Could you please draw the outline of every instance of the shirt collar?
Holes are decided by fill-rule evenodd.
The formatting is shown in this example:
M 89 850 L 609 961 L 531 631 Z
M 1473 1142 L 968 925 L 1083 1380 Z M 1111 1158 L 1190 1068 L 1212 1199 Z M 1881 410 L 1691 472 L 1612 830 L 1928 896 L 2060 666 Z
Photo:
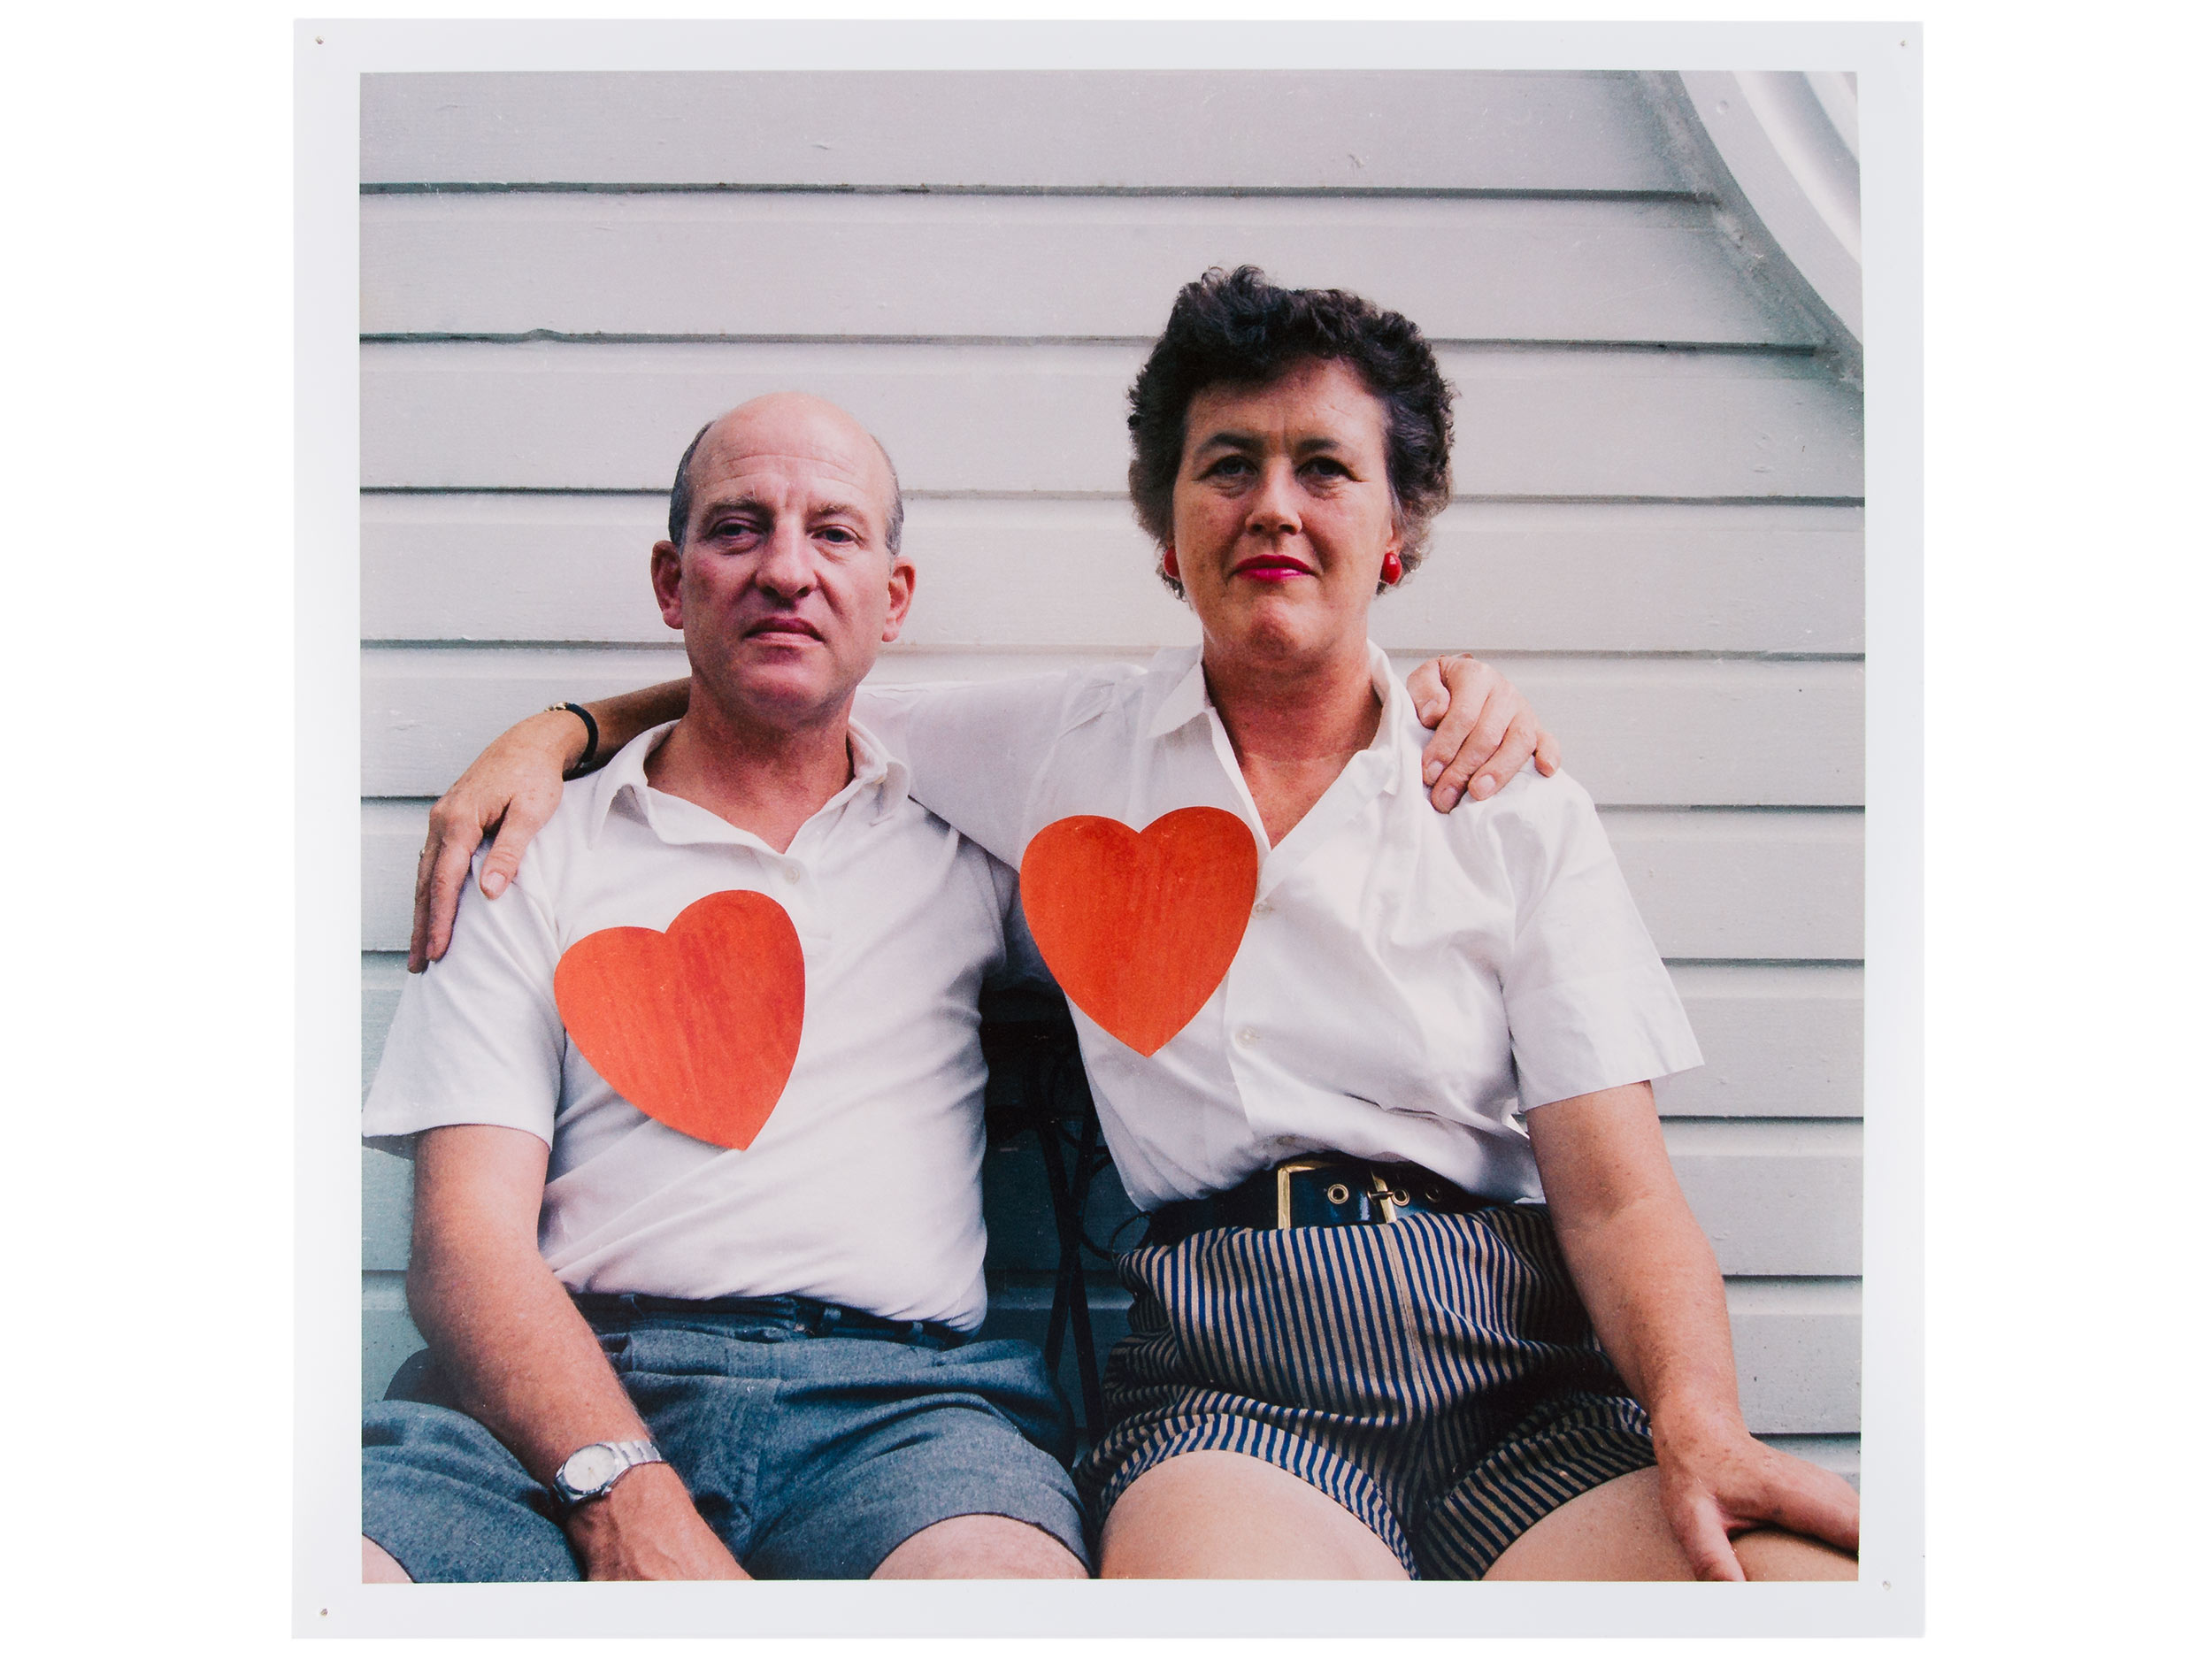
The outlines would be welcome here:
M 1168 687 L 1146 732 L 1148 738 L 1159 738 L 1204 715 L 1210 706 L 1202 669 L 1202 647 L 1178 647 L 1162 650 L 1155 658 L 1148 672 Z
M 646 772 L 646 761 L 679 722 L 671 721 L 649 729 L 629 742 L 590 780 L 593 790 L 587 814 L 587 844 L 595 845 L 603 823 L 618 800 L 626 794 L 633 797 L 632 810 L 649 824 L 652 821 L 647 797 L 651 788 Z M 910 773 L 904 763 L 891 755 L 881 741 L 855 719 L 847 724 L 854 776 L 838 798 L 873 796 L 871 822 L 879 822 L 896 810 L 908 796 Z
M 1202 666 L 1202 647 L 1183 647 L 1160 652 L 1149 672 L 1168 686 L 1146 731 L 1148 738 L 1160 739 L 1211 711 Z M 1412 713 L 1409 698 L 1392 670 L 1386 652 L 1371 641 L 1368 645 L 1371 681 L 1381 703 L 1381 716 L 1375 738 L 1365 753 L 1394 751 L 1397 733 Z M 1389 765 L 1383 786 L 1386 793 L 1396 793 L 1401 768 Z
M 857 720 L 848 719 L 848 730 L 854 768 L 851 788 L 873 795 L 874 803 L 871 822 L 879 822 L 895 811 L 910 795 L 910 772 L 904 762 L 891 754 L 880 741 Z

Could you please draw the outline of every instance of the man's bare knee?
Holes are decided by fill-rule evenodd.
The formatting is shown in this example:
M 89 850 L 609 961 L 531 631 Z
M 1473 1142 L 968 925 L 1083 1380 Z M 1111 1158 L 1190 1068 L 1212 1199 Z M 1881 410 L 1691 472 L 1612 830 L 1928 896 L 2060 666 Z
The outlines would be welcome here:
M 1005 1517 L 971 1514 L 938 1522 L 912 1535 L 893 1550 L 872 1576 L 878 1578 L 1084 1578 L 1089 1576 L 1082 1563 L 1056 1537 L 1032 1524 Z
M 363 1554 L 362 1583 L 413 1583 L 412 1579 L 391 1555 L 365 1535 L 362 1539 Z

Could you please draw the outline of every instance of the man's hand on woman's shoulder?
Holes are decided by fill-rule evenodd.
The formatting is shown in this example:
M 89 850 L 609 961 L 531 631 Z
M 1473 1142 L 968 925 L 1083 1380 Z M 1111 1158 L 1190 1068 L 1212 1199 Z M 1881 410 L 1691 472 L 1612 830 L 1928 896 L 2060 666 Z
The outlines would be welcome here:
M 1435 732 L 1423 753 L 1423 776 L 1436 810 L 1448 812 L 1464 798 L 1487 800 L 1533 757 L 1540 773 L 1548 777 L 1557 771 L 1561 757 L 1556 739 L 1541 726 L 1531 704 L 1509 680 L 1494 668 L 1464 653 L 1423 662 L 1408 676 L 1407 688 L 1417 716 Z

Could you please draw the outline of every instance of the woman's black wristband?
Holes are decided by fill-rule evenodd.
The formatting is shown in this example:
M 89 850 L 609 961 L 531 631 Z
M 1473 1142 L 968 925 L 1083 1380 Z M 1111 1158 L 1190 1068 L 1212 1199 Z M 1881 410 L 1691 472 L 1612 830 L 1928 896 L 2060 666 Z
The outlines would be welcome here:
M 587 748 L 574 764 L 563 774 L 565 780 L 577 778 L 590 770 L 596 757 L 600 734 L 596 720 L 585 707 L 572 702 L 549 706 L 548 711 L 565 710 L 577 716 L 584 724 L 587 733 Z

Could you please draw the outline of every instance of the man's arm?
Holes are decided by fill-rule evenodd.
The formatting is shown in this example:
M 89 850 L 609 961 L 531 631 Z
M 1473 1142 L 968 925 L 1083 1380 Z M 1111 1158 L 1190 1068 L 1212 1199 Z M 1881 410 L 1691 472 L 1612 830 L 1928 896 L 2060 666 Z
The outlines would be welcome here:
M 408 969 L 416 973 L 444 955 L 471 861 L 486 835 L 496 833 L 478 877 L 484 896 L 495 899 L 513 879 L 526 846 L 559 805 L 562 777 L 581 759 L 588 739 L 582 720 L 563 710 L 532 715 L 496 737 L 433 807 L 418 867 Z M 1545 776 L 1559 766 L 1558 746 L 1511 681 L 1486 664 L 1463 655 L 1425 661 L 1409 677 L 1408 688 L 1422 720 L 1438 729 L 1425 750 L 1424 775 L 1438 810 L 1450 810 L 1464 796 L 1486 800 L 1532 757 Z M 599 730 L 596 757 L 603 759 L 654 726 L 680 718 L 687 707 L 689 681 L 684 679 L 588 704 Z
M 1740 1411 L 1723 1284 L 1711 1249 L 1684 1199 L 1668 1161 L 1648 1082 L 1555 1102 L 1530 1110 L 1525 1119 L 1562 1250 L 1605 1351 L 1651 1417 L 1667 1518 L 1701 1578 L 1740 1580 L 1745 1575 L 1728 1541 L 1732 1534 L 1760 1526 L 1781 1527 L 1855 1552 L 1858 1542 L 1858 1497 L 1839 1476 L 1761 1445 L 1746 1430 Z
M 572 1452 L 594 1442 L 650 1438 L 591 1331 L 538 1252 L 535 1233 L 549 1156 L 545 1142 L 522 1129 L 463 1124 L 426 1131 L 418 1139 L 413 1234 L 407 1288 L 410 1311 L 468 1413 L 488 1428 L 543 1486 Z M 665 1463 L 632 1469 L 604 1495 L 581 1503 L 565 1522 L 569 1536 L 588 1578 L 595 1579 L 741 1578 L 748 1576 L 698 1514 L 680 1477 Z

